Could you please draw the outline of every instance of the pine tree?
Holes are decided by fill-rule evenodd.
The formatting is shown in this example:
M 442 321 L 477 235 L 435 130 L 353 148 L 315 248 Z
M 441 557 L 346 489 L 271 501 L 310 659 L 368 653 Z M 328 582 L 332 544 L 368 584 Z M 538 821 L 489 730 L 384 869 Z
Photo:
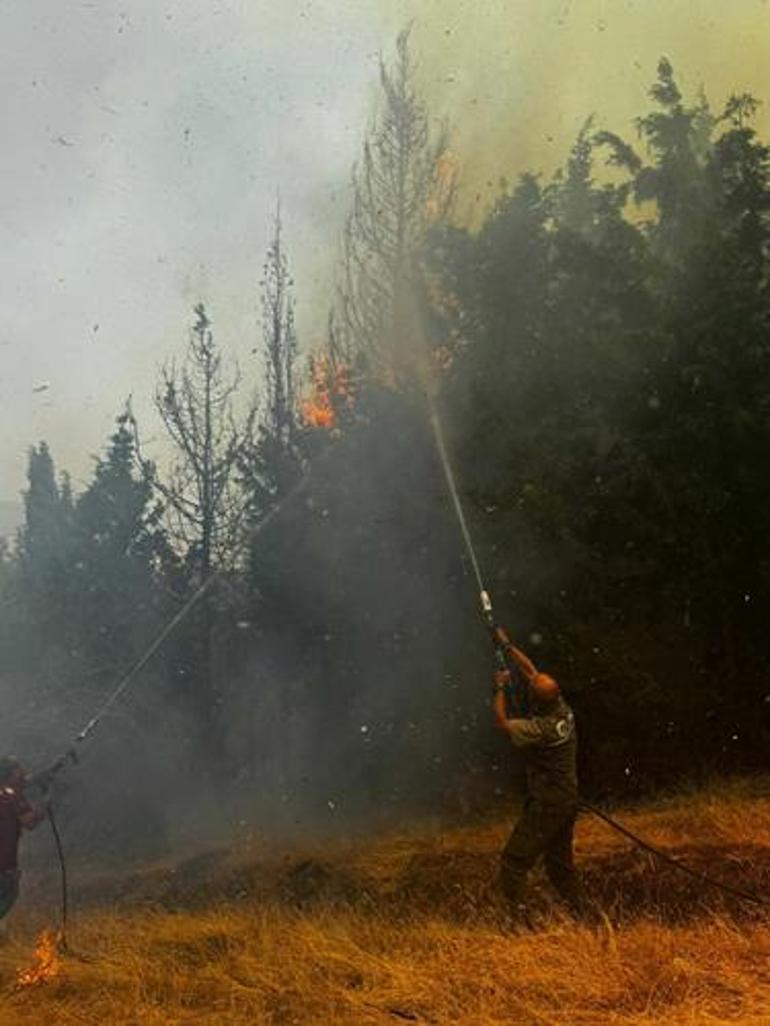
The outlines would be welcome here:
M 74 530 L 72 583 L 71 590 L 77 597 L 75 607 L 80 626 L 79 648 L 87 652 L 92 676 L 107 685 L 133 661 L 155 632 L 158 617 L 163 611 L 160 595 L 161 573 L 172 562 L 169 546 L 161 526 L 162 508 L 155 499 L 149 473 L 138 461 L 133 420 L 131 412 L 127 409 L 119 415 L 104 456 L 98 459 L 91 483 L 75 502 L 73 517 Z
M 348 361 L 357 356 L 368 366 L 392 375 L 395 355 L 410 355 L 404 351 L 405 319 L 414 303 L 418 263 L 428 230 L 447 214 L 454 194 L 454 167 L 448 152 L 446 133 L 432 134 L 426 108 L 416 91 L 414 66 L 409 46 L 409 31 L 398 35 L 394 65 L 380 64 L 381 106 L 363 149 L 362 161 L 354 168 L 352 208 L 345 228 L 342 276 L 335 315 L 330 333 L 335 349 Z
M 276 211 L 273 237 L 266 256 L 261 284 L 261 296 L 263 339 L 263 357 L 265 365 L 267 387 L 266 408 L 261 422 L 269 433 L 288 448 L 292 445 L 297 431 L 297 400 L 295 388 L 297 345 L 294 318 L 293 280 L 290 275 L 282 237 L 282 220 L 279 206 Z
M 266 254 L 260 286 L 262 341 L 261 353 L 265 380 L 264 400 L 255 443 L 249 447 L 244 447 L 240 465 L 242 480 L 250 498 L 250 518 L 252 522 L 260 520 L 297 480 L 301 467 L 302 430 L 298 420 L 297 369 L 298 346 L 294 318 L 293 282 L 283 241 L 280 207 L 276 211 L 272 238 Z
M 28 487 L 23 495 L 24 507 L 24 522 L 21 534 L 21 551 L 28 575 L 33 582 L 44 587 L 59 578 L 63 570 L 68 542 L 69 521 L 71 510 L 71 491 L 66 477 L 61 489 L 56 481 L 55 465 L 47 443 L 43 442 L 30 450 L 27 473 Z

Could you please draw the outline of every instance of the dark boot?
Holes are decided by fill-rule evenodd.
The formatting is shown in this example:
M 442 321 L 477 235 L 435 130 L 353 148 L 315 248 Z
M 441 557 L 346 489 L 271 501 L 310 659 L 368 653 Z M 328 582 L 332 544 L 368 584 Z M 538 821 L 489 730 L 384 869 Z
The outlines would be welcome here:
M 543 829 L 542 817 L 533 803 L 528 803 L 512 832 L 501 855 L 500 884 L 512 917 L 520 921 L 526 887 L 527 876 L 544 850 L 547 842 L 547 835 Z
M 547 875 L 553 887 L 571 915 L 577 920 L 590 925 L 599 925 L 602 920 L 601 913 L 587 896 L 574 864 L 573 839 L 575 819 L 573 814 L 554 834 L 547 848 L 544 861 Z

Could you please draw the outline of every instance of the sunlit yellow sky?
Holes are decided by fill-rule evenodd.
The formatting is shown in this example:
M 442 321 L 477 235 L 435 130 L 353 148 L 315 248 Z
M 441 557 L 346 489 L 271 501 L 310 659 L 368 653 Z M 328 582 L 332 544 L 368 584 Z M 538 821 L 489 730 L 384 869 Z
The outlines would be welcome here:
M 759 127 L 770 136 L 770 14 L 766 0 L 281 0 L 125 0 L 119 5 L 63 0 L 0 5 L 4 60 L 0 69 L 0 131 L 5 140 L 0 195 L 0 330 L 2 434 L 0 438 L 0 503 L 19 498 L 29 444 L 48 438 L 59 465 L 72 470 L 77 488 L 83 486 L 122 400 L 131 393 L 153 455 L 163 456 L 150 396 L 159 363 L 182 352 L 193 301 L 206 300 L 224 351 L 239 359 L 245 378 L 258 382 L 258 285 L 274 202 L 280 190 L 297 289 L 298 321 L 306 348 L 321 339 L 349 191 L 349 168 L 356 158 L 377 91 L 378 56 L 391 54 L 396 32 L 411 22 L 420 82 L 435 115 L 448 121 L 464 184 L 458 215 L 477 224 L 499 181 L 529 169 L 550 173 L 562 162 L 585 117 L 633 138 L 633 118 L 648 108 L 646 95 L 661 54 L 670 58 L 688 95 L 703 85 L 715 109 L 734 91 L 751 91 L 769 104 L 760 110 Z
M 650 106 L 647 93 L 661 55 L 669 58 L 686 95 L 694 96 L 702 86 L 712 106 L 719 111 L 730 93 L 747 91 L 767 100 L 756 123 L 767 136 L 770 126 L 770 7 L 765 0 L 486 0 L 423 0 L 418 4 L 400 4 L 402 20 L 414 17 L 414 39 L 421 57 L 425 87 L 435 110 L 445 112 L 453 128 L 454 148 L 462 162 L 466 182 L 465 215 L 480 216 L 470 205 L 479 191 L 481 208 L 502 175 L 511 178 L 526 168 L 551 172 L 564 160 L 565 151 L 588 115 L 595 114 L 598 122 L 635 140 L 634 118 Z

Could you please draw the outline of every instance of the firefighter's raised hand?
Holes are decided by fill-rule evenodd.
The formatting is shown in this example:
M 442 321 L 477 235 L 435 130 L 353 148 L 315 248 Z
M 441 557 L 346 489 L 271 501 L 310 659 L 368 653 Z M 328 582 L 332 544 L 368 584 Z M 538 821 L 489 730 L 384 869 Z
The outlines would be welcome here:
M 505 628 L 500 625 L 496 625 L 493 629 L 492 633 L 495 644 L 504 650 L 508 650 L 512 644 L 511 640 Z
M 511 684 L 512 676 L 510 670 L 506 669 L 499 669 L 495 671 L 494 680 L 494 690 L 495 692 L 503 690 Z

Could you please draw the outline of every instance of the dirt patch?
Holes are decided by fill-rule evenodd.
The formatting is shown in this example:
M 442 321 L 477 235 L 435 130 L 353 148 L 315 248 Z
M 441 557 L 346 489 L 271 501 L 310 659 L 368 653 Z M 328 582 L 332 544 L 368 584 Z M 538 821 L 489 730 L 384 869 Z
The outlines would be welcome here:
M 406 914 L 440 915 L 455 920 L 466 920 L 486 915 L 497 906 L 496 886 L 499 860 L 493 854 L 464 852 L 418 854 L 410 858 L 394 882 L 389 894 L 385 895 L 385 904 Z
M 155 906 L 166 909 L 180 908 L 197 909 L 219 901 L 237 900 L 251 895 L 254 888 L 254 867 L 235 867 L 225 852 L 215 851 L 201 854 L 171 866 L 159 867 L 127 875 L 116 881 L 99 880 L 91 882 L 79 890 L 78 898 L 82 904 L 99 904 L 109 890 L 111 904 L 136 906 L 141 905 Z
M 280 877 L 277 894 L 281 901 L 296 907 L 304 907 L 317 903 L 356 905 L 370 902 L 373 896 L 371 884 L 341 870 L 337 867 L 315 859 L 307 859 L 289 866 Z
M 199 908 L 218 902 L 247 901 L 300 908 L 322 905 L 344 905 L 400 919 L 418 916 L 445 918 L 453 922 L 500 916 L 503 908 L 498 887 L 499 857 L 497 852 L 448 851 L 416 854 L 396 863 L 385 877 L 375 878 L 332 859 L 294 858 L 237 864 L 226 851 L 209 852 L 177 864 L 102 883 L 77 894 L 79 904 L 98 904 L 108 894 L 111 905 L 148 905 L 168 909 Z M 754 905 L 709 886 L 639 850 L 631 848 L 582 859 L 579 866 L 591 899 L 616 923 L 646 917 L 674 925 L 713 913 L 743 920 L 767 915 L 767 906 Z M 666 852 L 692 869 L 741 890 L 770 898 L 770 847 L 751 845 L 725 847 L 717 844 L 668 848 Z M 535 918 L 556 913 L 561 909 L 541 869 L 533 871 L 526 904 Z

